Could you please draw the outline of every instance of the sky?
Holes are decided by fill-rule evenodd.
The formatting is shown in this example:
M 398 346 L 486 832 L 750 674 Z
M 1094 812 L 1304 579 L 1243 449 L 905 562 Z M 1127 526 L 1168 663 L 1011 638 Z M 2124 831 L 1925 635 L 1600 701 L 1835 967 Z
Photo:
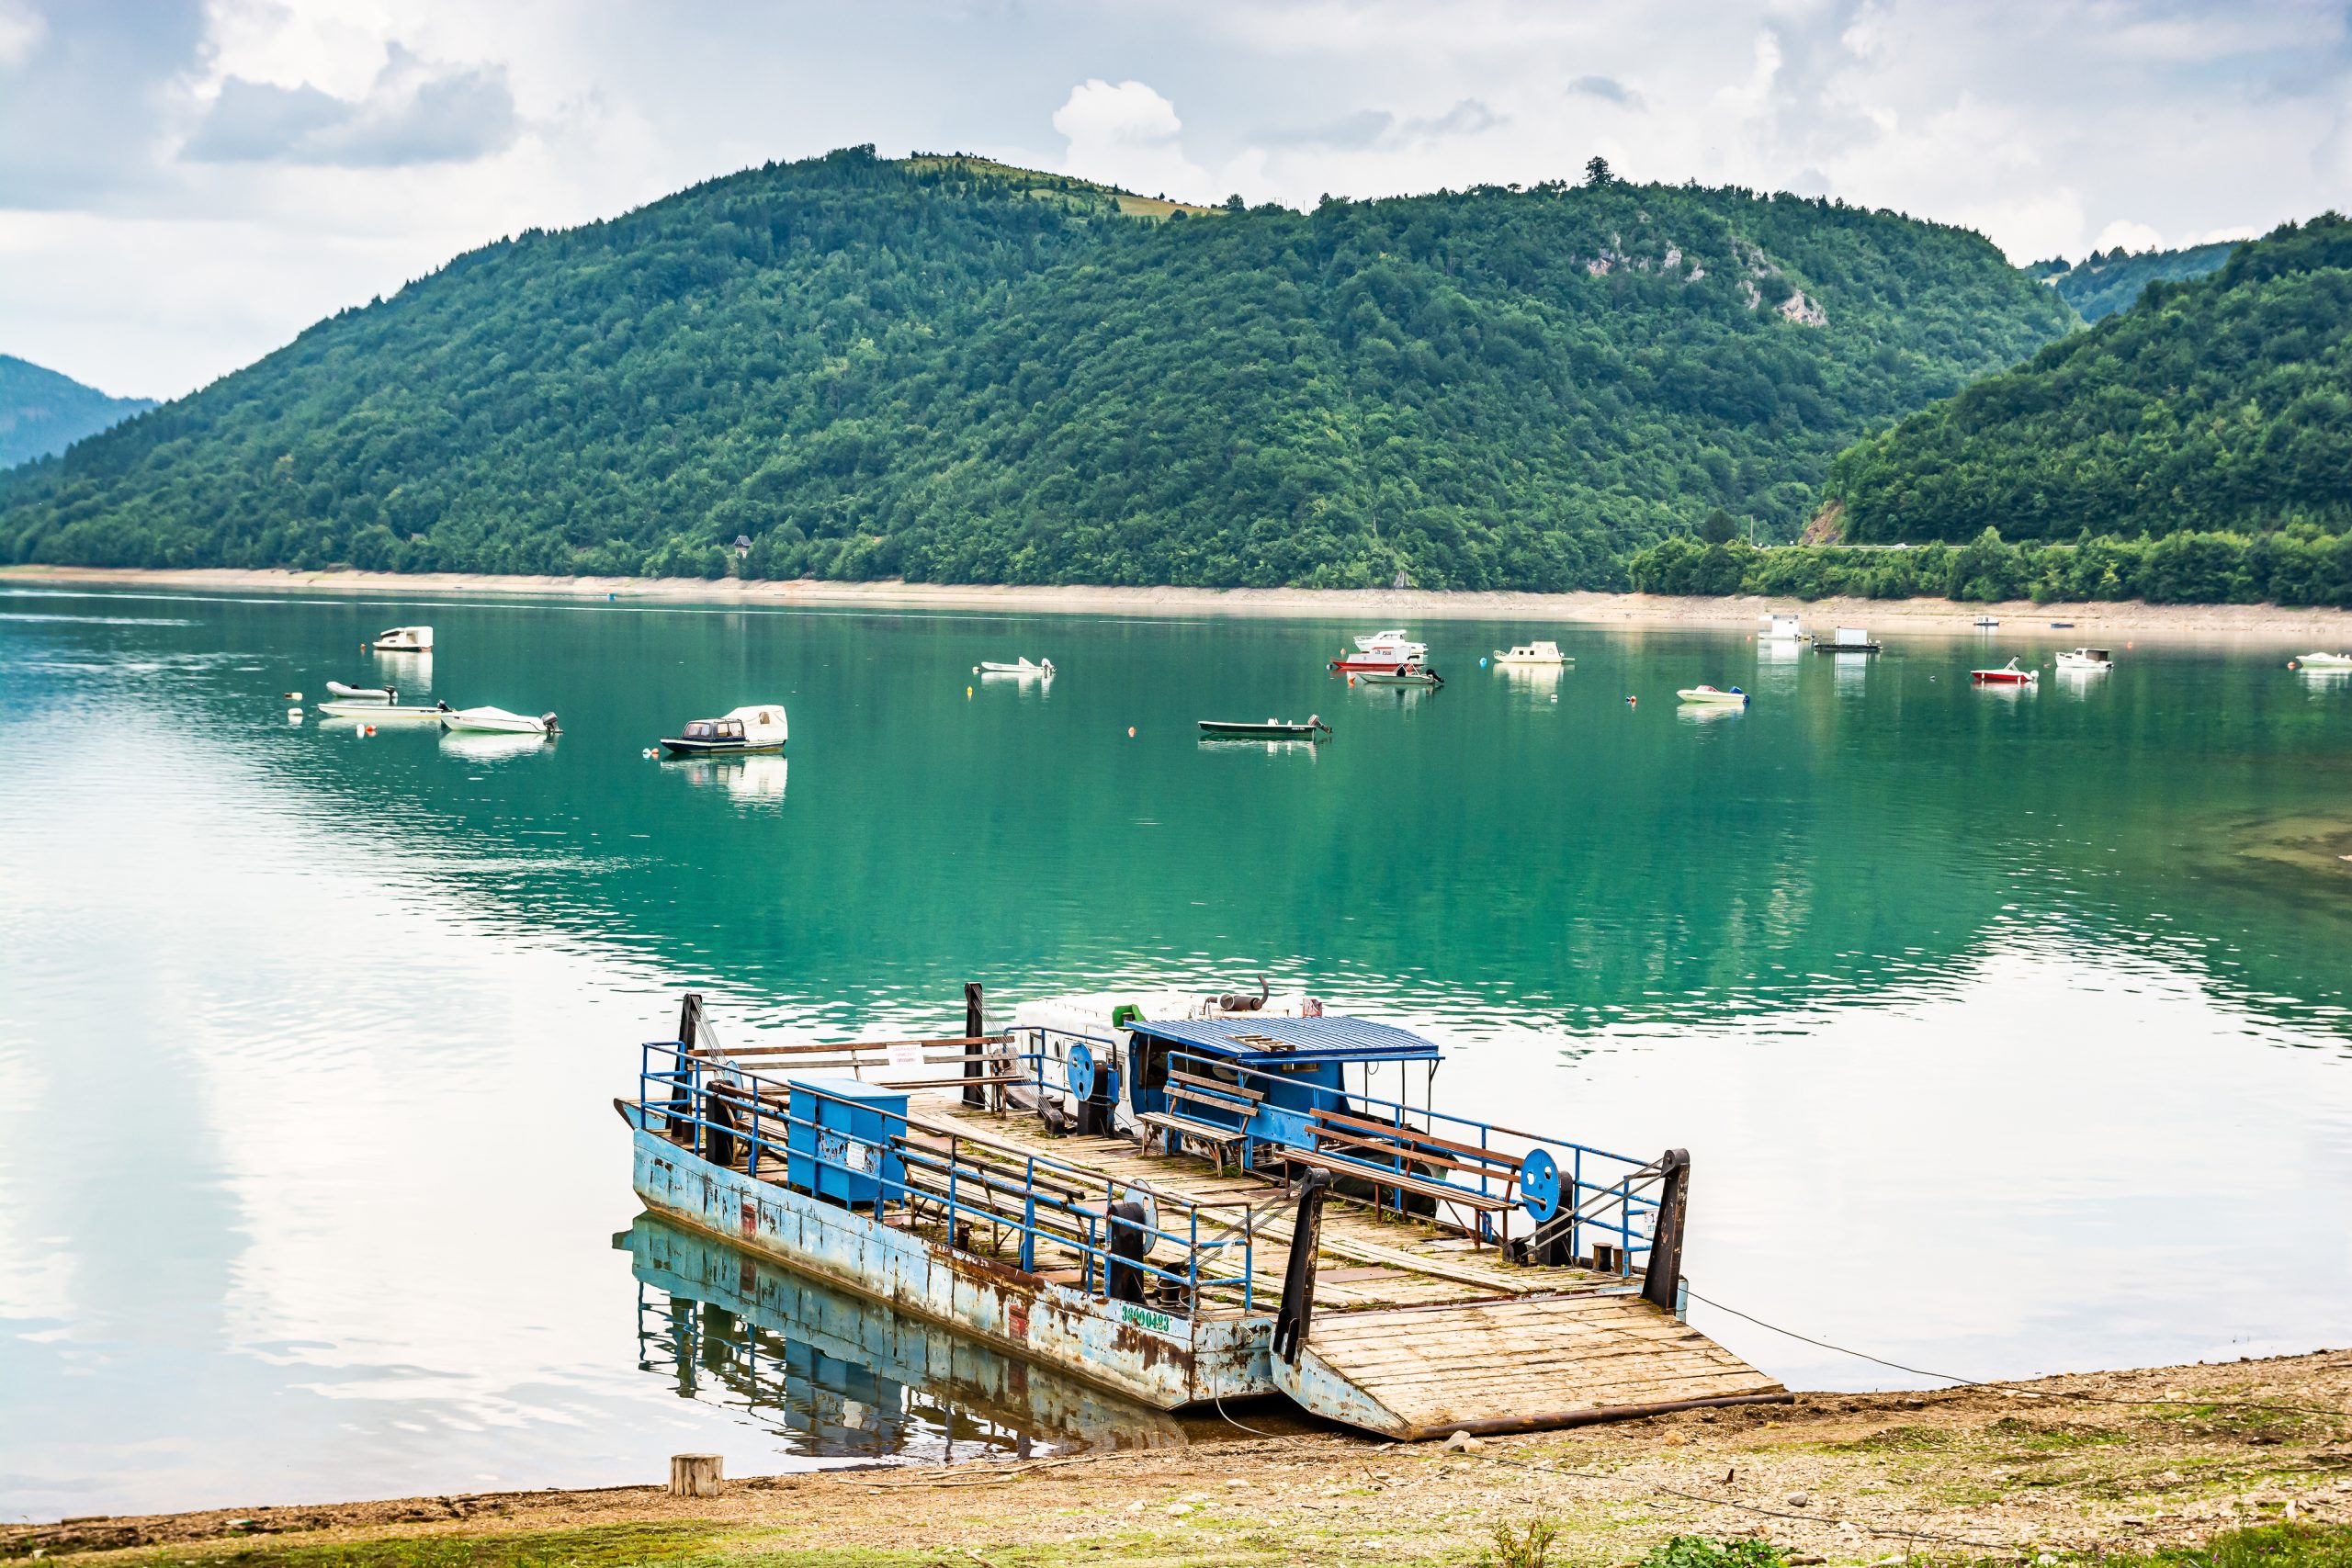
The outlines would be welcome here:
M 394 291 L 466 250 L 521 231 L 603 218 L 737 168 L 871 141 L 885 154 L 960 150 L 1191 199 L 1287 203 L 1575 176 L 1598 153 L 1625 178 L 1724 183 L 1838 197 L 1979 229 L 2017 261 L 2244 236 L 2352 201 L 2352 5 L 2305 0 L 1734 0 L 1404 3 L 1400 0 L 952 0 L 752 4 L 747 0 L 0 0 L 0 347 L 120 395 L 180 396 L 269 352 L 322 316 Z

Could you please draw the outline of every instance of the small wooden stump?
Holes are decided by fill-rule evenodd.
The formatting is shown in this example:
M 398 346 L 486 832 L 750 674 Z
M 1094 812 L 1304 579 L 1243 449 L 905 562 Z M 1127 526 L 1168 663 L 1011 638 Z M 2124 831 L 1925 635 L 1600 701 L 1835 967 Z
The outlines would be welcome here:
M 714 1497 L 719 1495 L 723 1456 L 714 1453 L 684 1453 L 672 1456 L 669 1488 L 672 1495 L 680 1496 Z

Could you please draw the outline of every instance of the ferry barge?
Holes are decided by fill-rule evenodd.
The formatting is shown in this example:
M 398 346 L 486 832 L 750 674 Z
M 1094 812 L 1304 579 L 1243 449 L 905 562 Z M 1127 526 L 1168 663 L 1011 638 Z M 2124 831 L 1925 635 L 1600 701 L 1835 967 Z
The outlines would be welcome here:
M 1314 1414 L 1396 1438 L 1532 1430 L 1701 1406 L 1787 1401 L 1787 1391 L 1682 1322 L 1681 1258 L 1691 1167 L 1680 1149 L 1645 1160 L 1437 1111 L 1429 1100 L 1440 1055 L 1434 1042 L 1384 1022 L 1323 1014 L 1311 998 L 1258 995 L 1096 997 L 1023 1004 L 1009 1029 L 989 1032 L 973 985 L 962 1037 L 831 1044 L 721 1045 L 690 995 L 674 1040 L 643 1045 L 638 1095 L 615 1104 L 633 1132 L 635 1190 L 651 1213 L 1156 1409 L 1281 1392 Z

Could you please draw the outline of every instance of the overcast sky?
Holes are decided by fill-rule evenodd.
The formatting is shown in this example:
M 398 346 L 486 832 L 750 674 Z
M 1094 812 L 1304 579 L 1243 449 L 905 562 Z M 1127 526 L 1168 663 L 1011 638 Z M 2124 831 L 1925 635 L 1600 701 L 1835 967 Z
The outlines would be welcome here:
M 1598 152 L 1627 176 L 1816 192 L 1980 228 L 2017 260 L 2241 235 L 2352 201 L 2352 6 L 2296 0 L 1830 0 L 1240 4 L 1227 0 L 731 3 L 728 0 L 0 0 L 0 347 L 119 393 L 176 396 L 252 360 L 327 312 L 393 290 L 465 249 L 520 230 L 611 215 L 714 174 L 870 141 L 885 153 L 957 149 L 1205 201 L 1239 194 L 1290 203 L 1573 175 Z

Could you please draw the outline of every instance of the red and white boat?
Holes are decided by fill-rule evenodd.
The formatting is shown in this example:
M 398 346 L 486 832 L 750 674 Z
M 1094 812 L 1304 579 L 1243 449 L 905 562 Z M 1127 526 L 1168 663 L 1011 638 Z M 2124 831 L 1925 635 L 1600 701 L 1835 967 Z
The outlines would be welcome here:
M 1356 637 L 1354 651 L 1342 650 L 1330 663 L 1331 670 L 1342 672 L 1371 672 L 1404 674 L 1419 669 L 1427 658 L 1427 644 L 1410 639 L 1405 630 L 1397 629 Z
M 2005 667 L 1995 669 L 1978 669 L 1971 671 L 1972 680 L 1978 684 L 1997 685 L 2024 685 L 2038 682 L 2039 671 L 2020 669 L 2018 659 L 2013 657 Z

